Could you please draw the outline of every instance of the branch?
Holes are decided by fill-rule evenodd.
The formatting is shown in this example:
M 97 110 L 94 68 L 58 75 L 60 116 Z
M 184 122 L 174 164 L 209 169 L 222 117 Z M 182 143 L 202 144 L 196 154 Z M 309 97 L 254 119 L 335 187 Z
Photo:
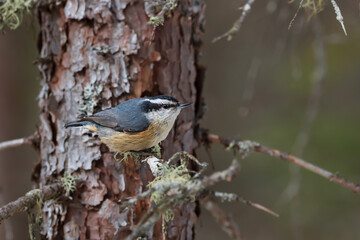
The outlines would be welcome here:
M 271 156 L 275 157 L 294 164 L 306 169 L 327 179 L 353 191 L 354 192 L 360 194 L 360 185 L 356 184 L 345 179 L 336 174 L 330 172 L 310 163 L 309 163 L 302 159 L 275 149 L 272 149 L 255 142 L 250 142 L 251 147 L 244 150 L 262 153 Z M 213 142 L 218 142 L 226 147 L 230 147 L 234 149 L 242 150 L 242 146 L 241 146 L 243 142 L 239 141 L 235 141 L 234 139 L 223 137 L 213 134 L 208 133 L 204 130 L 202 134 L 203 140 L 206 144 Z
M 34 145 L 36 142 L 38 138 L 37 134 L 33 134 L 33 135 L 26 137 L 12 140 L 4 141 L 5 142 L 0 142 L 0 151 L 5 149 L 12 148 L 24 145 Z
M 212 201 L 207 199 L 203 199 L 201 202 L 205 209 L 209 211 L 216 221 L 221 227 L 232 239 L 239 240 L 244 240 L 235 221 L 234 221 L 230 215 L 225 213 L 216 203 Z
M 63 187 L 63 183 L 60 182 L 49 185 L 43 187 L 43 188 L 31 190 L 28 193 L 14 201 L 9 203 L 6 205 L 0 208 L 0 223 L 2 222 L 1 221 L 8 218 L 17 213 L 27 211 L 27 210 L 33 208 L 39 198 L 43 201 L 44 201 L 55 198 L 63 194 L 64 189 Z
M 229 181 L 240 171 L 240 165 L 237 160 L 233 160 L 232 164 L 226 169 L 222 171 L 216 172 L 209 176 L 201 179 L 197 173 L 192 177 L 186 180 L 186 177 L 182 179 L 174 174 L 179 174 L 185 176 L 190 173 L 190 171 L 184 172 L 178 168 L 168 169 L 168 162 L 172 161 L 179 156 L 188 158 L 202 165 L 197 159 L 188 153 L 181 152 L 176 154 L 167 162 L 165 161 L 162 166 L 159 165 L 157 160 L 153 157 L 145 159 L 144 162 L 148 163 L 152 172 L 157 178 L 156 184 L 152 184 L 147 191 L 134 197 L 122 201 L 120 207 L 122 208 L 129 207 L 134 204 L 139 200 L 155 194 L 157 197 L 161 196 L 160 200 L 153 200 L 154 204 L 141 219 L 127 239 L 133 239 L 147 231 L 162 215 L 166 215 L 173 211 L 176 206 L 182 203 L 195 201 L 195 199 L 203 199 L 209 195 L 207 188 L 221 181 L 225 180 Z M 163 180 L 159 180 L 162 175 Z M 186 165 L 186 162 L 181 163 Z
M 292 26 L 299 12 L 299 11 L 301 8 L 303 4 L 303 1 L 305 0 L 301 0 L 298 8 L 296 12 L 295 13 L 295 14 L 289 24 L 288 29 L 289 31 Z
M 215 172 L 209 176 L 205 176 L 202 181 L 202 186 L 203 184 L 204 188 L 207 188 L 214 185 L 215 184 L 222 181 L 226 181 L 230 182 L 235 175 L 240 171 L 240 165 L 238 160 L 234 159 L 232 162 L 232 164 L 226 169 L 222 171 Z
M 216 192 L 216 191 L 212 193 L 214 196 L 219 198 L 223 201 L 230 201 L 228 202 L 237 201 L 253 207 L 257 209 L 265 212 L 273 216 L 278 217 L 279 217 L 279 214 L 278 214 L 264 206 L 260 204 L 252 202 L 253 201 L 247 200 L 233 193 Z
M 251 5 L 256 1 L 254 0 L 248 0 L 246 4 L 242 7 L 242 12 L 240 16 L 234 23 L 230 30 L 229 30 L 225 33 L 217 37 L 212 40 L 212 43 L 214 43 L 226 37 L 229 42 L 235 34 L 240 30 L 241 26 L 245 19 L 245 18 L 250 11 L 251 9 Z

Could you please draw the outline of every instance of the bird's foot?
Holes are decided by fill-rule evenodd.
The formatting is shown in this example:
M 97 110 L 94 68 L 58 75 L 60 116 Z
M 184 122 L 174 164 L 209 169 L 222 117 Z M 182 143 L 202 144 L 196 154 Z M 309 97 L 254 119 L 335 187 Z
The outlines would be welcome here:
M 158 158 L 161 158 L 161 149 L 160 144 L 158 144 L 150 148 L 139 151 L 136 152 L 141 155 L 146 157 L 150 156 L 154 156 Z
M 142 158 L 152 156 L 154 156 L 158 158 L 161 158 L 161 148 L 159 144 L 158 144 L 154 146 L 154 147 L 139 151 L 131 151 L 121 152 L 119 151 L 114 154 L 114 159 L 121 162 L 124 161 L 128 162 L 127 161 L 129 157 L 133 159 L 137 162 L 139 162 Z
M 123 162 L 124 160 L 127 164 L 129 158 L 133 159 L 136 163 L 138 163 L 141 157 L 137 152 L 130 151 L 122 152 L 119 151 L 114 154 L 114 159 L 117 161 Z
M 153 155 L 154 153 L 156 157 L 161 158 L 161 147 L 159 142 L 158 144 L 157 144 L 151 148 L 153 152 Z

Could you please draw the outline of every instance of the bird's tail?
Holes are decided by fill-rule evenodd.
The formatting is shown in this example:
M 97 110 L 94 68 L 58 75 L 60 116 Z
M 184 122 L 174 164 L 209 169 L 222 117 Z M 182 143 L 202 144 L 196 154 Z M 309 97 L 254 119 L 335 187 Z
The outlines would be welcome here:
M 73 122 L 69 122 L 65 124 L 65 128 L 72 127 L 78 127 L 87 125 L 91 122 L 87 121 L 71 121 Z

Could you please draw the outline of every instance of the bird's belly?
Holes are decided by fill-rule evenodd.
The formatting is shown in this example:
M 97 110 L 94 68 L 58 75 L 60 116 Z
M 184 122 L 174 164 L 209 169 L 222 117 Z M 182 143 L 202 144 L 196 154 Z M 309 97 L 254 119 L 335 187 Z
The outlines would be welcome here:
M 156 127 L 150 126 L 147 130 L 137 133 L 128 133 L 120 132 L 112 130 L 106 130 L 106 132 L 99 132 L 99 136 L 102 142 L 106 144 L 109 148 L 115 151 L 123 152 L 130 151 L 139 151 L 153 147 L 165 138 L 162 134 L 158 134 Z

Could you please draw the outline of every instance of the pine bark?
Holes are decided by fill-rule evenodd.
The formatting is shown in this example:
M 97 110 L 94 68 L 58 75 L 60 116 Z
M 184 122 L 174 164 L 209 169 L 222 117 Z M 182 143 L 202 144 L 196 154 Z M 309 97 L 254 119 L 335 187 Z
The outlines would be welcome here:
M 64 201 L 46 201 L 43 206 L 43 229 L 41 234 L 48 239 L 122 239 L 128 235 L 150 206 L 149 199 L 137 203 L 132 209 L 120 210 L 119 201 L 124 198 L 131 197 L 145 190 L 148 182 L 153 178 L 150 171 L 142 164 L 136 165 L 131 159 L 127 164 L 114 160 L 114 154 L 95 137 L 79 129 L 65 129 L 64 124 L 75 119 L 80 115 L 90 114 L 118 104 L 126 99 L 164 94 L 170 95 L 183 102 L 193 102 L 193 106 L 181 113 L 173 129 L 162 145 L 163 158 L 167 158 L 177 151 L 183 150 L 193 153 L 197 146 L 195 136 L 196 119 L 199 103 L 201 87 L 201 71 L 197 65 L 204 6 L 199 0 L 181 0 L 170 16 L 166 14 L 164 25 L 158 27 L 153 36 L 153 26 L 148 24 L 150 16 L 156 14 L 158 10 L 141 0 L 69 0 L 59 4 L 52 4 L 39 7 L 39 19 L 41 31 L 39 39 L 40 58 L 39 65 L 42 76 L 41 90 L 39 96 L 40 120 L 39 133 L 41 137 L 40 152 L 40 162 L 34 173 L 34 178 L 40 187 L 53 182 L 67 172 L 77 176 L 82 183 L 76 190 L 71 199 Z M 174 220 L 167 224 L 167 239 L 194 239 L 194 226 L 197 220 L 196 203 L 187 203 L 176 209 Z M 162 239 L 161 221 L 144 235 L 150 239 Z

